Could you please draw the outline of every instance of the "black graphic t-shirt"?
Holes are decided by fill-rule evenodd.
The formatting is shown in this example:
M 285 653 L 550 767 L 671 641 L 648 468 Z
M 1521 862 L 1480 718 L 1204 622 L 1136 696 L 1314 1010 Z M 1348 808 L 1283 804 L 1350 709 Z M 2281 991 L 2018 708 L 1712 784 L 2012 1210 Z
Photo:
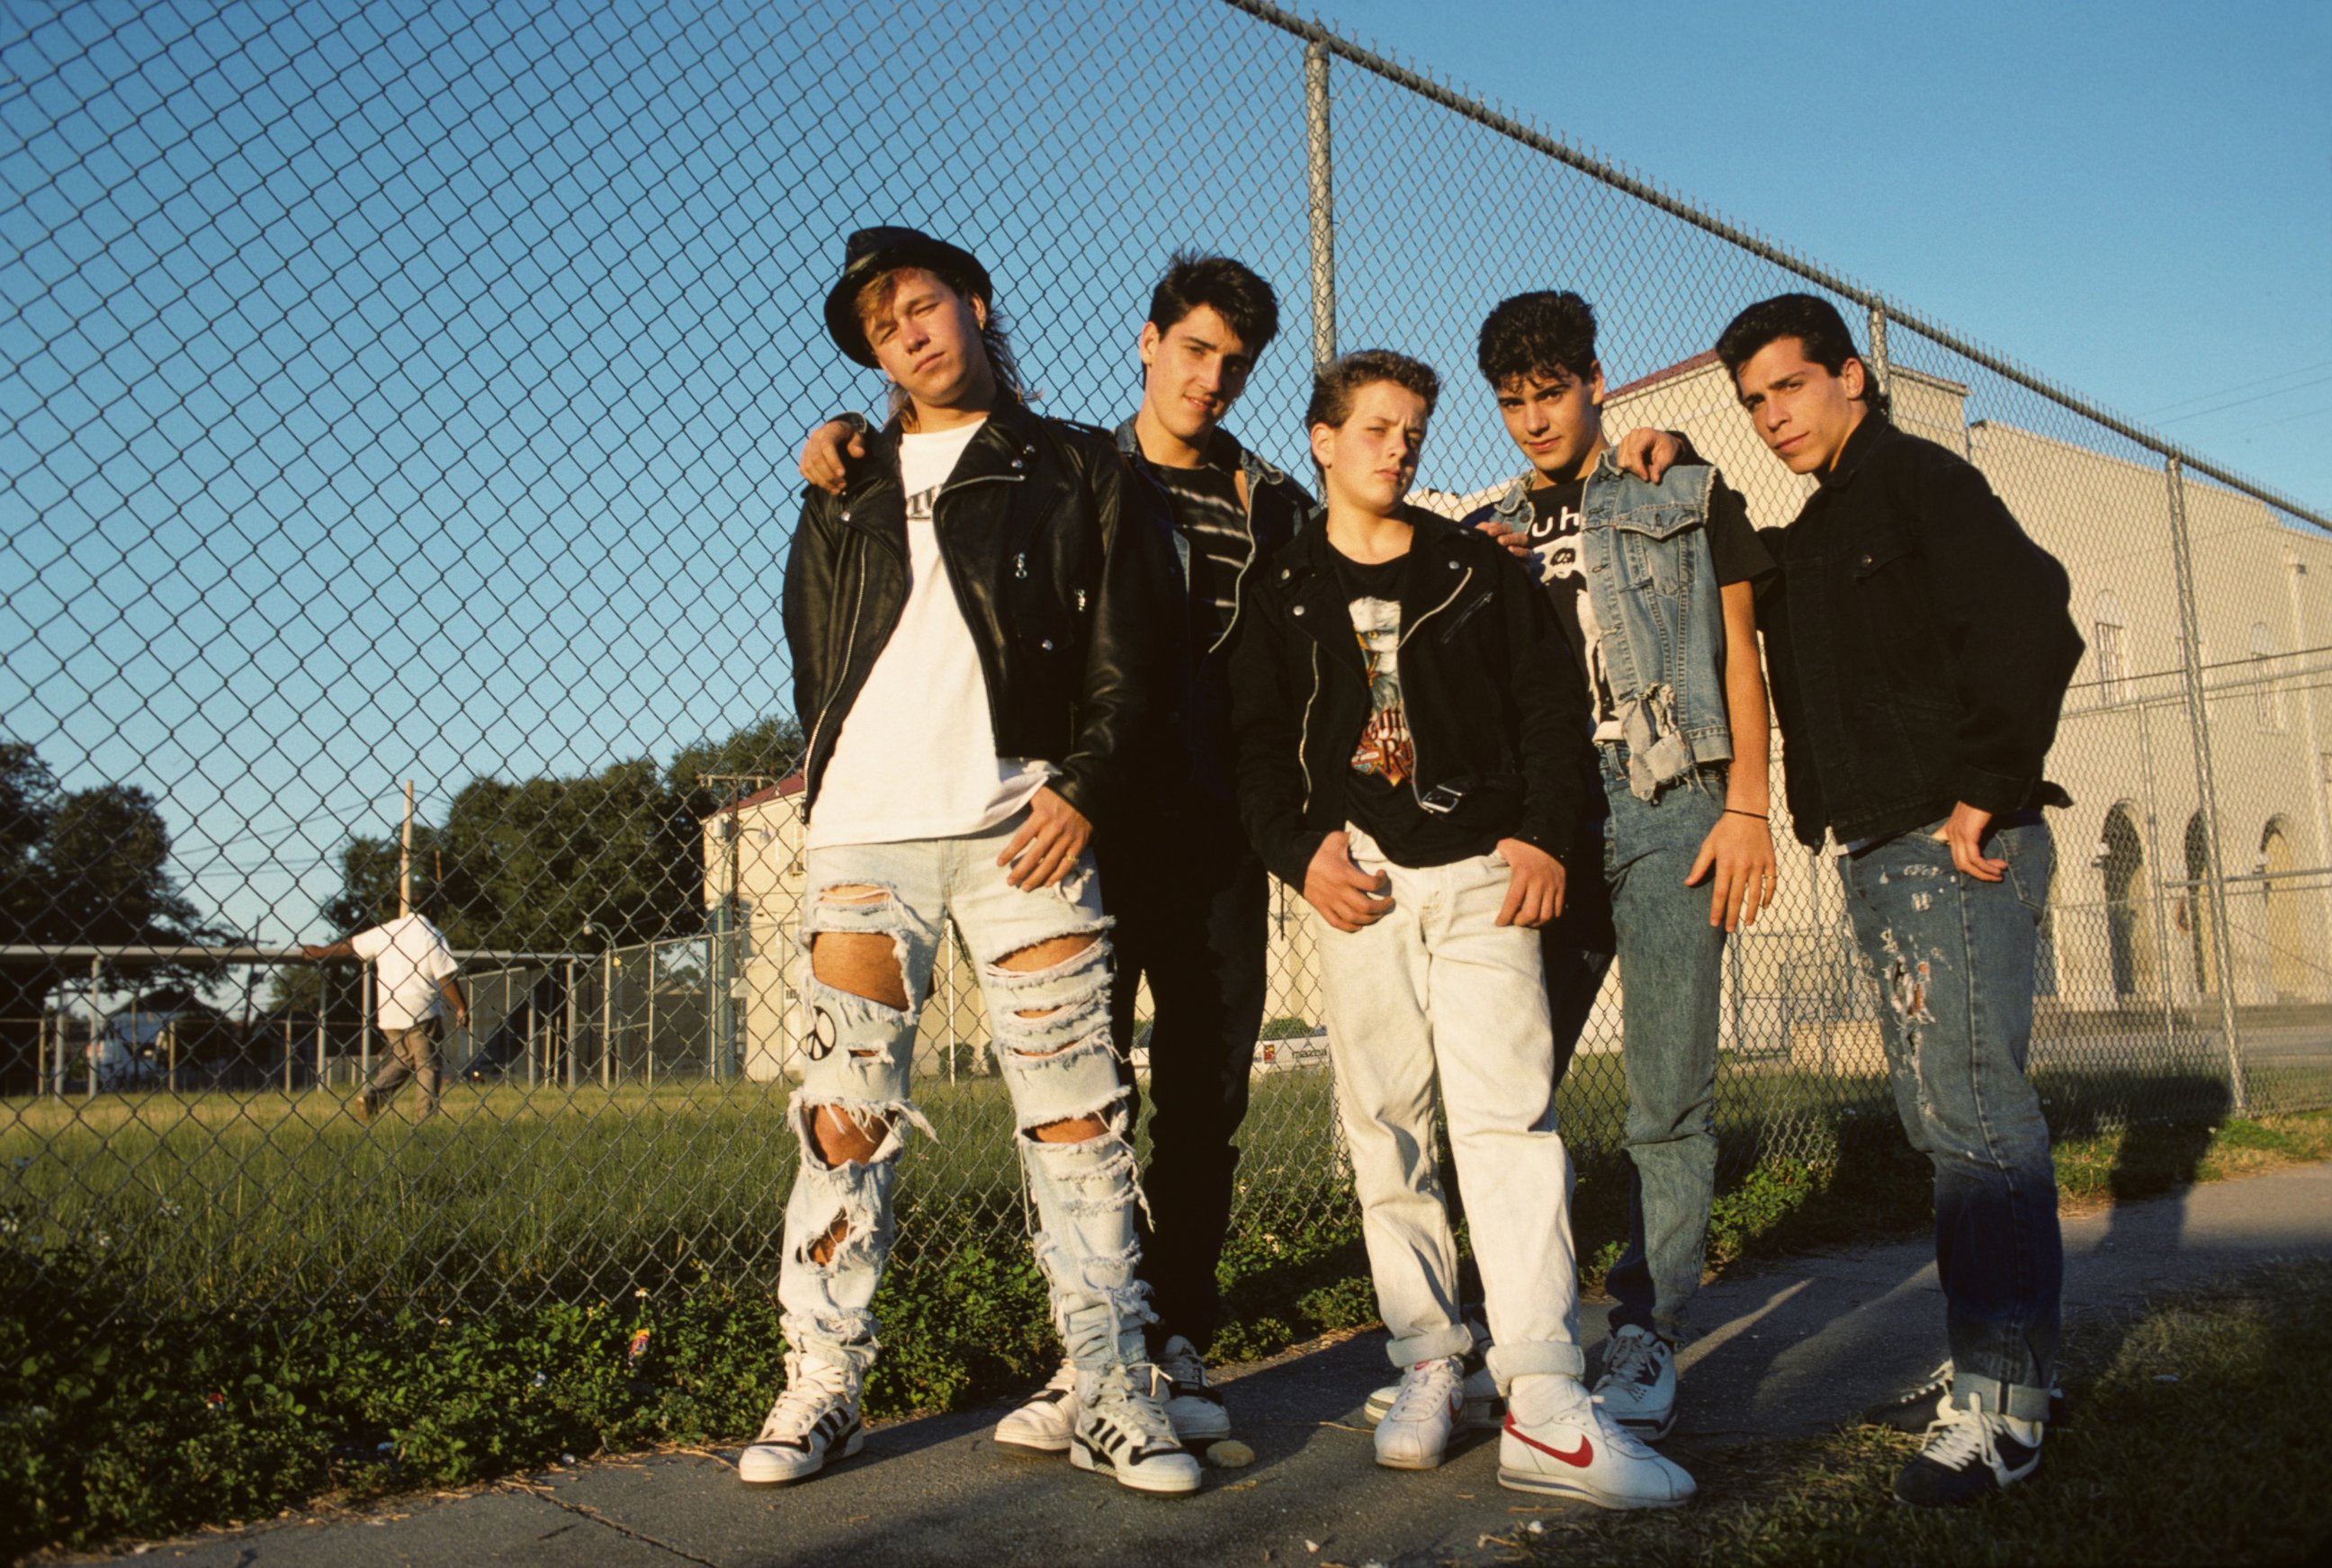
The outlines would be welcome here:
M 1416 779 L 1416 759 L 1399 668 L 1401 633 L 1400 595 L 1411 555 L 1379 563 L 1358 562 L 1331 549 L 1370 684 L 1371 714 L 1352 753 L 1345 783 L 1347 817 L 1372 838 L 1388 859 L 1408 867 L 1429 867 L 1490 852 L 1496 840 L 1453 827 L 1446 816 L 1424 809 Z
M 1618 702 L 1606 666 L 1600 623 L 1585 583 L 1582 550 L 1583 478 L 1533 486 L 1528 492 L 1534 518 L 1525 533 L 1534 574 L 1547 588 L 1563 630 L 1587 672 L 1598 745 L 1622 740 Z M 1758 580 L 1774 569 L 1773 560 L 1750 524 L 1744 499 L 1719 477 L 1712 484 L 1706 526 L 1718 587 Z

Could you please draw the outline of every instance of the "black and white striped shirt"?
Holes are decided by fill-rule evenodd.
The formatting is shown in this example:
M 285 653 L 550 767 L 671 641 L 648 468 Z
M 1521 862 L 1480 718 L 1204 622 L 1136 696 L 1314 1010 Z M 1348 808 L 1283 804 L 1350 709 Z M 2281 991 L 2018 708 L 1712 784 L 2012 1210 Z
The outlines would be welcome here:
M 1248 559 L 1250 545 L 1246 508 L 1239 498 L 1236 469 L 1210 461 L 1195 469 L 1150 465 L 1167 492 L 1176 527 L 1188 547 L 1190 631 L 1199 655 L 1212 647 L 1228 630 L 1234 615 L 1238 580 Z

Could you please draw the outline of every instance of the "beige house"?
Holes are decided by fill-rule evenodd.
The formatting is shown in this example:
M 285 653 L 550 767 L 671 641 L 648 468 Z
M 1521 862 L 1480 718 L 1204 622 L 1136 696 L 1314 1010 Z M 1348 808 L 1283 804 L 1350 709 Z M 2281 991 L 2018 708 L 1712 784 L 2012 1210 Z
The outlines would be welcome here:
M 2114 456 L 1993 419 L 1967 419 L 1968 387 L 1898 365 L 1888 378 L 1898 425 L 1968 456 L 2032 536 L 2068 567 L 2074 617 L 2088 644 L 2048 768 L 2076 804 L 2050 816 L 2059 858 L 2040 983 L 2051 1013 L 2194 1008 L 2219 987 L 2208 891 L 2199 739 L 2190 720 L 2168 479 L 2161 464 L 2138 449 Z M 2332 623 L 2332 538 L 2280 521 L 2262 503 L 2189 476 L 2183 490 L 2231 941 L 2234 997 L 2244 1007 L 2331 1000 L 2332 843 L 2326 790 L 2332 782 L 2332 693 L 2323 690 Z M 1735 1017 L 1745 1036 L 1779 1032 L 1803 1050 L 1811 1000 L 1839 994 L 1844 931 L 1839 884 L 1825 857 L 1784 843 L 1781 908 L 1736 948 Z M 1767 454 L 1712 353 L 1617 388 L 1606 406 L 1610 429 L 1648 425 L 1685 431 L 1743 492 L 1759 526 L 1786 526 L 1813 486 Z M 2020 399 L 2072 432 L 2079 422 L 2051 406 Z M 1776 839 L 1783 837 L 1776 738 Z

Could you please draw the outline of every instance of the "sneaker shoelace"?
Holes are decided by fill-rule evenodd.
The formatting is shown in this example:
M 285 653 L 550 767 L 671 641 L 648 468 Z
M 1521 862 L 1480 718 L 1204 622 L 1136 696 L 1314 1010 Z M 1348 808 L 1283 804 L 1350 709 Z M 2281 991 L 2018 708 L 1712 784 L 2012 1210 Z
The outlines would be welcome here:
M 1152 1391 L 1158 1380 L 1159 1369 L 1152 1365 L 1133 1366 L 1120 1362 L 1102 1372 L 1095 1400 L 1096 1406 L 1116 1422 L 1141 1436 L 1145 1445 L 1155 1442 L 1175 1447 L 1177 1441 L 1164 1409 Z
M 1202 1388 L 1208 1385 L 1208 1374 L 1203 1361 L 1195 1352 L 1178 1348 L 1161 1355 L 1156 1363 L 1159 1371 L 1173 1383 Z
M 1608 1353 L 1605 1370 L 1607 1376 L 1619 1382 L 1630 1384 L 1649 1384 L 1657 1379 L 1656 1348 L 1658 1342 L 1648 1336 L 1630 1334 L 1614 1338 Z
M 769 1415 L 760 1435 L 760 1439 L 796 1439 L 808 1431 L 825 1410 L 835 1404 L 847 1405 L 851 1398 L 848 1373 L 828 1362 L 800 1358 L 788 1365 L 786 1384 Z
M 1980 1460 L 1996 1476 L 2003 1468 L 1995 1440 L 1995 1420 L 1976 1405 L 1968 1409 L 1952 1410 L 1934 1427 L 1920 1457 L 1950 1470 L 1964 1471 Z
M 1459 1377 L 1453 1360 L 1444 1359 L 1412 1366 L 1403 1376 L 1398 1394 L 1386 1420 L 1390 1421 L 1415 1420 L 1429 1414 L 1438 1415 L 1448 1411 L 1459 1385 Z

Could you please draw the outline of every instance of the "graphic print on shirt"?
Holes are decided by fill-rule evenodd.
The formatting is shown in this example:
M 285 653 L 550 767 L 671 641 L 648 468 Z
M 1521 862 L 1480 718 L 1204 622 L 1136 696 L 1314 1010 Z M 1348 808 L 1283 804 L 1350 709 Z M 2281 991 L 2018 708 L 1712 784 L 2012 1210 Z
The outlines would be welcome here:
M 1356 638 L 1362 651 L 1371 693 L 1371 715 L 1352 755 L 1351 766 L 1353 771 L 1380 778 L 1388 785 L 1398 786 L 1407 781 L 1413 770 L 1413 749 L 1401 697 L 1398 665 L 1400 618 L 1397 601 L 1364 597 L 1349 601 Z
M 1579 504 L 1583 485 L 1561 486 L 1551 497 L 1544 491 L 1533 494 L 1534 518 L 1524 534 L 1541 582 L 1552 594 L 1569 594 L 1569 607 L 1581 630 L 1591 697 L 1596 720 L 1593 739 L 1599 742 L 1619 741 L 1622 734 L 1616 696 L 1610 685 L 1598 618 L 1585 583 L 1582 558 L 1583 512 Z

